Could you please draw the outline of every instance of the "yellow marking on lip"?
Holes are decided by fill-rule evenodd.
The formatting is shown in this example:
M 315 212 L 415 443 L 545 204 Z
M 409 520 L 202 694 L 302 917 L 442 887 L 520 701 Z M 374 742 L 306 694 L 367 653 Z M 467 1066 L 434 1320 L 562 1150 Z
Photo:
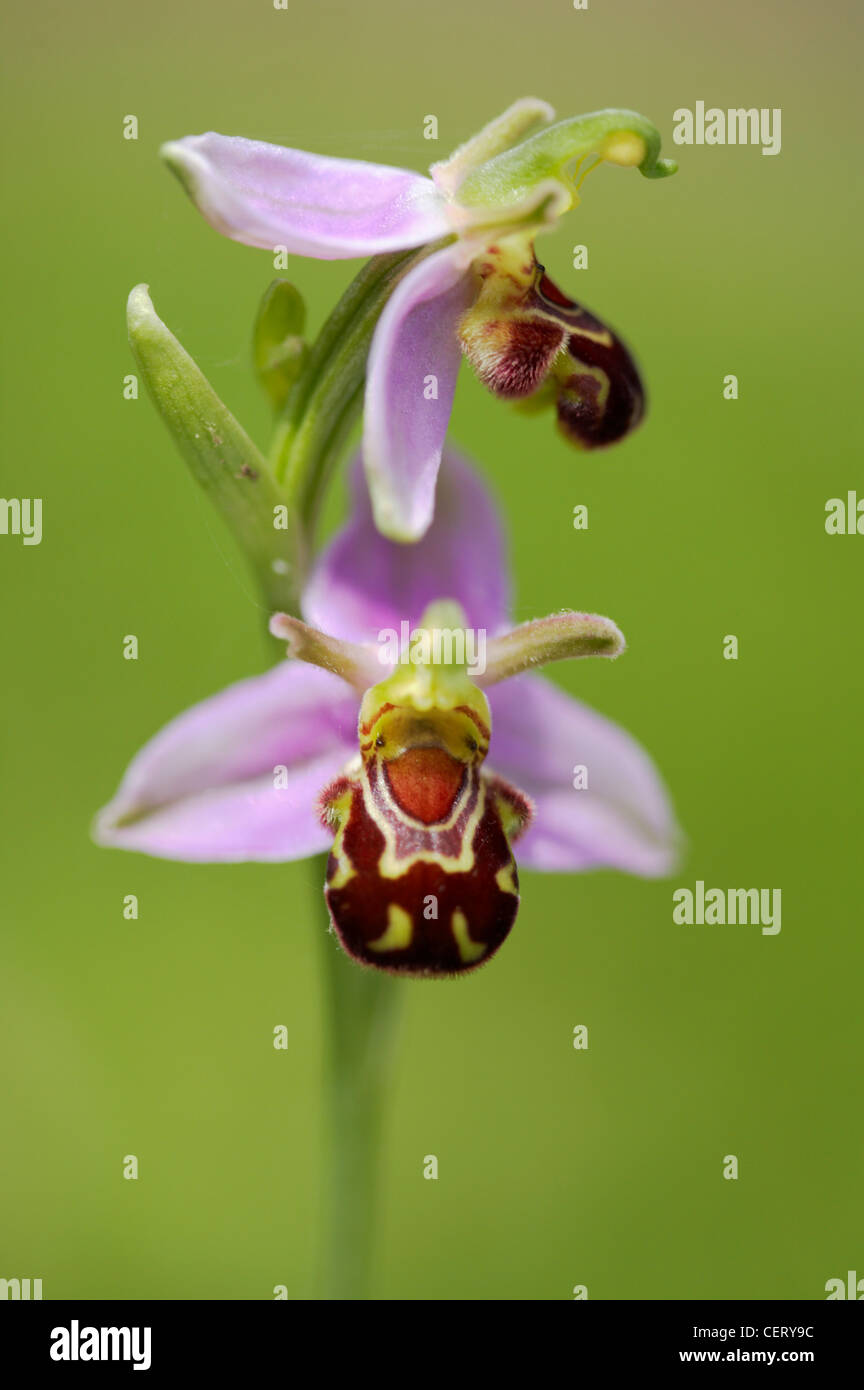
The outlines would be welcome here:
M 368 943 L 371 950 L 379 951 L 402 950 L 410 946 L 413 935 L 413 920 L 407 911 L 395 904 L 389 904 L 388 909 L 388 924 L 383 934 L 378 938 Z
M 571 336 L 583 337 L 588 340 L 610 349 L 614 344 L 614 339 L 612 334 L 609 330 L 605 329 L 601 331 L 593 331 L 586 328 L 581 328 L 577 325 L 573 325 L 569 331 Z
M 496 884 L 502 892 L 518 895 L 518 890 L 514 881 L 514 865 L 512 861 L 497 872 L 495 880 Z
M 475 862 L 474 835 L 486 808 L 486 787 L 483 781 L 479 782 L 476 804 L 465 825 L 458 857 L 448 858 L 433 850 L 421 849 L 400 858 L 396 855 L 396 831 L 377 804 L 368 782 L 368 772 L 364 772 L 366 791 L 364 802 L 367 812 L 381 831 L 385 840 L 385 847 L 378 863 L 378 872 L 382 877 L 398 879 L 404 876 L 418 862 L 436 863 L 448 873 L 470 872 Z M 448 821 L 432 828 L 435 835 L 449 830 L 457 822 L 463 811 L 463 800 L 470 794 L 469 777 Z M 403 815 L 385 785 L 384 790 L 387 800 L 402 817 Z
M 467 964 L 480 959 L 486 952 L 487 948 L 486 944 L 473 941 L 469 933 L 467 920 L 461 910 L 455 909 L 452 915 L 451 924 L 462 961 Z
M 562 369 L 562 384 L 565 390 L 578 397 L 578 388 L 568 385 L 569 377 L 573 375 L 594 377 L 598 384 L 597 408 L 601 416 L 605 411 L 610 392 L 610 380 L 608 375 L 602 368 L 592 366 L 578 358 L 578 354 L 572 353 L 570 359 L 578 364 L 578 370 L 574 373 L 567 370 L 567 377 L 563 376 L 563 371 L 567 369 Z
M 337 828 L 331 852 L 336 863 L 335 871 L 326 886 L 330 890 L 341 890 L 355 876 L 356 870 L 344 848 L 345 833 L 350 816 L 353 797 L 352 789 L 348 788 L 326 808 L 335 822 Z

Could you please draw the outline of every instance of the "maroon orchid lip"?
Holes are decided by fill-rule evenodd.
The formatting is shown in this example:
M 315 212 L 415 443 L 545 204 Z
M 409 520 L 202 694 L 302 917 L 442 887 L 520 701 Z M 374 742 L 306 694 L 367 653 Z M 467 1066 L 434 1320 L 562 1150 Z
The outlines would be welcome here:
M 438 746 L 429 745 L 410 748 L 395 758 L 384 762 L 384 772 L 389 789 L 400 808 L 407 814 L 428 826 L 445 820 L 451 811 L 464 783 L 465 765 Z
M 380 862 L 386 840 L 359 785 L 348 788 L 350 808 L 340 854 L 331 854 L 328 862 L 326 896 L 334 928 L 346 952 L 360 963 L 401 976 L 440 977 L 468 972 L 490 961 L 509 934 L 519 910 L 518 873 L 494 799 L 487 795 L 480 806 L 481 786 L 476 774 L 466 782 L 464 819 L 467 827 L 476 808 L 480 818 L 471 834 L 473 864 L 460 869 L 453 855 L 462 845 L 463 830 L 459 830 L 435 852 L 430 846 L 397 876 L 381 873 Z M 342 872 L 342 863 L 350 865 L 349 873 Z
M 554 399 L 560 430 L 579 449 L 605 448 L 626 436 L 641 420 L 645 411 L 645 392 L 634 359 L 620 338 L 588 309 L 566 296 L 537 261 L 520 289 L 517 275 L 497 272 L 490 261 L 486 281 L 509 282 L 494 304 L 468 312 L 463 318 L 459 333 L 462 347 L 483 384 L 500 398 L 516 400 L 537 396 L 545 384 L 550 401 Z
M 440 746 L 424 745 L 409 749 L 385 765 L 370 761 L 367 778 L 342 778 L 326 794 L 336 811 L 337 835 L 327 868 L 326 897 L 334 928 L 346 952 L 362 963 L 400 975 L 433 977 L 457 974 L 475 969 L 493 957 L 514 925 L 519 905 L 517 870 L 510 843 L 531 823 L 532 807 L 523 795 L 500 778 L 481 772 L 479 765 L 463 765 Z
M 645 390 L 631 353 L 615 333 L 591 312 L 565 295 L 539 266 L 540 274 L 534 288 L 535 304 L 568 329 L 565 349 L 555 362 L 552 372 L 556 385 L 556 407 L 559 426 L 566 437 L 576 446 L 586 449 L 606 447 L 625 437 L 644 417 L 646 402 Z

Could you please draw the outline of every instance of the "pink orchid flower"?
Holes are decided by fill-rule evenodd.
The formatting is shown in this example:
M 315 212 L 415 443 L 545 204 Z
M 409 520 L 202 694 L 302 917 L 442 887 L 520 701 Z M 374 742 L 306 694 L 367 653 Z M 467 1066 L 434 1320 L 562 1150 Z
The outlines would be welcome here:
M 578 202 L 578 187 L 592 167 L 587 158 L 639 169 L 651 179 L 674 173 L 675 163 L 658 158 L 660 139 L 655 127 L 633 111 L 603 111 L 550 125 L 555 112 L 545 102 L 529 98 L 519 101 L 424 177 L 412 171 L 360 161 L 330 158 L 247 139 L 207 133 L 167 144 L 162 153 L 206 219 L 220 232 L 247 245 L 325 259 L 363 257 L 427 247 L 428 252 L 411 259 L 379 318 L 369 354 L 365 395 L 363 451 L 377 528 L 395 540 L 417 540 L 431 523 L 437 477 L 462 354 L 467 356 L 487 388 L 510 400 L 532 397 L 556 407 L 559 428 L 580 449 L 616 443 L 643 418 L 644 394 L 637 369 L 626 347 L 604 323 L 563 294 L 536 260 L 533 241 Z
M 304 622 L 278 614 L 270 626 L 289 641 L 295 658 L 206 700 L 174 720 L 138 753 L 94 830 L 100 844 L 188 861 L 286 861 L 329 849 L 326 895 L 333 925 L 345 949 L 362 963 L 409 975 L 460 974 L 488 961 L 509 933 L 518 907 L 518 881 L 511 843 L 527 869 L 573 872 L 607 865 L 647 877 L 668 873 L 675 859 L 678 833 L 666 793 L 650 759 L 627 733 L 526 668 L 564 657 L 617 654 L 624 648 L 620 631 L 606 618 L 566 612 L 510 630 L 504 545 L 495 509 L 485 487 L 467 464 L 446 453 L 435 520 L 421 543 L 405 548 L 377 532 L 361 471 L 354 467 L 352 516 L 319 557 L 303 597 Z M 484 659 L 472 673 L 462 655 L 417 653 L 417 638 L 483 634 Z M 414 645 L 408 658 L 391 640 L 410 626 Z M 587 786 L 573 787 L 576 767 L 587 768 Z

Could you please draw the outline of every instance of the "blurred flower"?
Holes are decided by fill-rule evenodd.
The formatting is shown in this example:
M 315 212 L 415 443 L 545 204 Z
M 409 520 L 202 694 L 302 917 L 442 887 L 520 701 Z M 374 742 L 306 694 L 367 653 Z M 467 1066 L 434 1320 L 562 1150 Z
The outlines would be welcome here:
M 566 612 L 510 629 L 505 551 L 494 505 L 475 473 L 454 455 L 446 454 L 435 521 L 421 543 L 407 548 L 384 539 L 376 532 L 362 475 L 355 467 L 351 518 L 321 555 L 303 596 L 304 622 L 278 614 L 270 625 L 297 657 L 201 703 L 170 723 L 134 758 L 113 801 L 99 816 L 95 832 L 99 843 L 187 861 L 293 860 L 331 847 L 326 894 L 333 924 L 346 950 L 364 963 L 407 974 L 461 973 L 488 960 L 509 933 L 518 908 L 518 881 L 510 843 L 518 839 L 520 863 L 529 868 L 568 872 L 608 865 L 646 876 L 663 875 L 674 862 L 677 830 L 665 791 L 649 758 L 628 734 L 526 668 L 583 654 L 615 656 L 624 648 L 620 631 L 606 618 Z M 482 634 L 483 659 L 471 675 L 463 653 L 443 648 L 468 633 Z M 385 645 L 405 622 L 415 641 L 408 656 Z M 416 649 L 422 636 L 443 640 L 436 656 Z M 574 789 L 575 769 L 586 769 L 587 785 Z
M 603 111 L 550 125 L 554 112 L 545 102 L 528 97 L 516 103 L 425 176 L 399 168 L 326 157 L 214 132 L 166 144 L 163 155 L 207 220 L 224 235 L 253 246 L 327 259 L 367 256 L 429 246 L 400 279 L 379 319 L 368 358 L 363 450 L 377 527 L 394 539 L 415 540 L 425 532 L 433 516 L 436 479 L 463 351 L 489 389 L 509 399 L 535 394 L 547 379 L 563 433 L 582 449 L 615 443 L 641 420 L 644 400 L 640 379 L 628 351 L 610 329 L 555 288 L 534 256 L 534 239 L 578 202 L 578 187 L 598 162 L 638 167 L 647 178 L 674 173 L 675 163 L 659 158 L 660 138 L 654 126 L 633 111 Z

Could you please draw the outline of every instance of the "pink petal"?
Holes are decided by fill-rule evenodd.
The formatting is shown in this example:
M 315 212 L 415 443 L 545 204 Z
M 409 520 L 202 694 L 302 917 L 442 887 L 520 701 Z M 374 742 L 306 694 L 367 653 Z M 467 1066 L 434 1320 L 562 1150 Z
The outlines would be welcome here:
M 324 259 L 350 258 L 415 247 L 438 239 L 452 232 L 444 201 L 430 179 L 408 170 L 359 161 L 325 157 L 239 137 L 227 137 L 212 132 L 179 140 L 163 147 L 163 155 L 209 223 L 225 235 L 246 244 L 271 250 L 284 245 L 288 252 Z
M 488 691 L 493 721 L 489 765 L 535 802 L 535 820 L 516 847 L 519 866 L 548 871 L 574 871 L 607 866 L 648 877 L 667 875 L 675 866 L 681 838 L 668 797 L 652 760 L 629 734 L 540 677 L 525 674 Z M 573 786 L 576 765 L 587 767 L 588 788 L 577 790 Z
M 395 540 L 412 541 L 423 535 L 432 520 L 436 479 L 449 420 L 461 356 L 456 330 L 458 319 L 475 297 L 474 278 L 470 271 L 470 250 L 457 242 L 422 260 L 398 285 L 381 316 L 374 335 L 367 368 L 363 452 L 376 523 L 383 533 Z
M 507 624 L 509 592 L 505 546 L 496 506 L 479 473 L 450 449 L 443 454 L 434 520 L 422 540 L 411 546 L 387 540 L 376 529 L 360 460 L 355 461 L 351 476 L 351 507 L 349 520 L 319 556 L 303 597 L 303 614 L 310 624 L 344 640 L 375 642 L 381 629 L 399 629 L 403 620 L 416 625 L 428 604 L 443 597 L 457 600 L 465 611 L 467 625 L 494 634 Z
M 336 676 L 314 667 L 286 662 L 267 674 L 238 683 L 186 711 L 164 728 L 134 758 L 113 801 L 99 814 L 94 833 L 98 843 L 176 859 L 202 861 L 285 860 L 299 858 L 326 847 L 333 838 L 317 823 L 316 796 L 356 751 L 357 698 Z M 285 787 L 275 787 L 274 768 L 286 767 Z

